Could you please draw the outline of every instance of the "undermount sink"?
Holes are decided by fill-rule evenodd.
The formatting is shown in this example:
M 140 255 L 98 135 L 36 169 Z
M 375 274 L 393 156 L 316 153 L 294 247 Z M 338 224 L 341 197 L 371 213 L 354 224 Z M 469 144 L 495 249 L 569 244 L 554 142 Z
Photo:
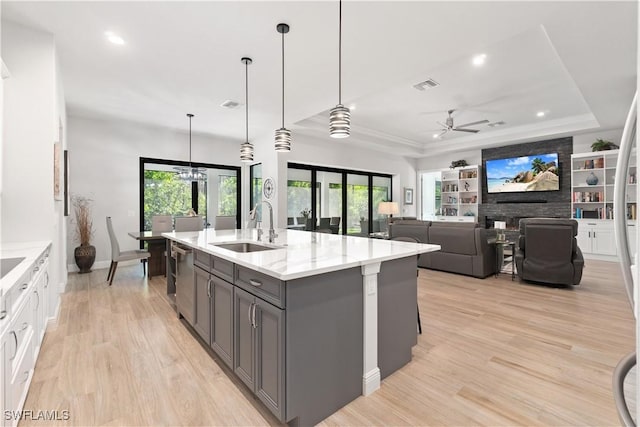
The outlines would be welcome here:
M 0 278 L 3 278 L 5 276 L 25 259 L 24 257 L 20 257 L 16 258 L 4 258 L 0 259 Z
M 243 242 L 234 243 L 218 244 L 211 243 L 211 245 L 236 252 L 243 253 L 255 252 L 271 250 L 280 248 L 276 247 L 266 246 L 254 243 Z

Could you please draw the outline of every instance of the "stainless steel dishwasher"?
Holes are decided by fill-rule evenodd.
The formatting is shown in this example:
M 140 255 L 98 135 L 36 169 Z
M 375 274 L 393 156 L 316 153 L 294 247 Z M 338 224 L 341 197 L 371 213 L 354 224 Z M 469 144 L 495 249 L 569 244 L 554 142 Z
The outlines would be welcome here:
M 191 248 L 174 242 L 171 247 L 171 255 L 175 262 L 175 269 L 176 277 L 175 281 L 176 293 L 176 304 L 178 315 L 184 317 L 192 325 L 194 321 L 195 309 L 195 288 L 193 258 L 193 252 Z

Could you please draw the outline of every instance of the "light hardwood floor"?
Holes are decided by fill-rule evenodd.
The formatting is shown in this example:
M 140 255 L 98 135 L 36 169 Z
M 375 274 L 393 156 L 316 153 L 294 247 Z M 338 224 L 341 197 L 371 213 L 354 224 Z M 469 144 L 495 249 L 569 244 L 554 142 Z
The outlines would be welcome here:
M 588 260 L 581 286 L 574 288 L 553 288 L 512 282 L 507 275 L 484 280 L 420 269 L 419 301 L 423 330 L 409 364 L 383 381 L 382 388 L 369 397 L 360 397 L 325 420 L 321 425 L 469 425 L 618 425 L 611 390 L 611 372 L 620 358 L 634 348 L 634 320 L 621 283 L 617 264 Z M 58 327 L 47 331 L 25 407 L 32 410 L 70 410 L 71 420 L 57 425 L 259 425 L 278 424 L 265 408 L 207 352 L 178 319 L 164 298 L 164 278 L 158 277 L 146 282 L 139 266 L 120 268 L 112 287 L 106 286 L 106 269 L 84 275 L 70 274 L 67 293 L 63 294 Z M 40 420 L 20 425 L 43 425 Z

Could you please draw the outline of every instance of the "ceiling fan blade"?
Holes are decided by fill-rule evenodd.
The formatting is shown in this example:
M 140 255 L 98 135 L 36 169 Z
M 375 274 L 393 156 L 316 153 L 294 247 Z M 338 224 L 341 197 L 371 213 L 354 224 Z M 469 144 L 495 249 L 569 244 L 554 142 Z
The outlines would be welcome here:
M 461 125 L 459 125 L 459 127 L 464 128 L 469 126 L 473 126 L 475 125 L 489 123 L 489 120 L 485 120 L 487 119 L 479 121 L 463 124 Z
M 451 130 L 456 131 L 458 131 L 472 133 L 476 133 L 480 132 L 480 130 L 468 129 L 458 128 L 454 128 Z
M 442 123 L 438 121 L 435 122 L 444 128 L 444 129 L 448 129 L 448 126 L 447 125 Z

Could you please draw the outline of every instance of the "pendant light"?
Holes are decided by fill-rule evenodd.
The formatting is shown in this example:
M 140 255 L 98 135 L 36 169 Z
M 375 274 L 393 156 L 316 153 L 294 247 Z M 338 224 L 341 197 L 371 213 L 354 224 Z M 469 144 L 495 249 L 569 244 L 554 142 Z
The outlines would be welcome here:
M 285 84 L 284 41 L 284 34 L 289 33 L 290 26 L 284 23 L 277 24 L 277 30 L 282 36 L 282 128 L 275 130 L 275 151 L 286 152 L 291 151 L 291 131 L 284 127 L 284 106 Z
M 248 133 L 248 109 L 249 111 L 248 102 L 248 66 L 252 63 L 252 59 L 247 57 L 242 57 L 241 62 L 245 64 L 245 95 L 246 117 L 246 137 L 245 142 L 241 144 L 240 156 L 241 162 L 252 162 L 254 159 L 254 146 L 249 142 Z
M 187 113 L 186 115 L 189 119 L 189 166 L 187 167 L 183 166 L 174 168 L 179 172 L 180 178 L 186 181 L 206 181 L 206 170 L 192 166 L 191 154 L 192 150 L 192 129 L 191 125 L 193 114 Z
M 350 110 L 343 105 L 341 101 L 341 32 L 342 10 L 342 1 L 340 0 L 339 3 L 339 88 L 338 92 L 339 96 L 338 104 L 334 108 L 330 110 L 330 119 L 329 124 L 330 132 L 330 136 L 334 138 L 345 138 L 349 136 L 350 132 Z

